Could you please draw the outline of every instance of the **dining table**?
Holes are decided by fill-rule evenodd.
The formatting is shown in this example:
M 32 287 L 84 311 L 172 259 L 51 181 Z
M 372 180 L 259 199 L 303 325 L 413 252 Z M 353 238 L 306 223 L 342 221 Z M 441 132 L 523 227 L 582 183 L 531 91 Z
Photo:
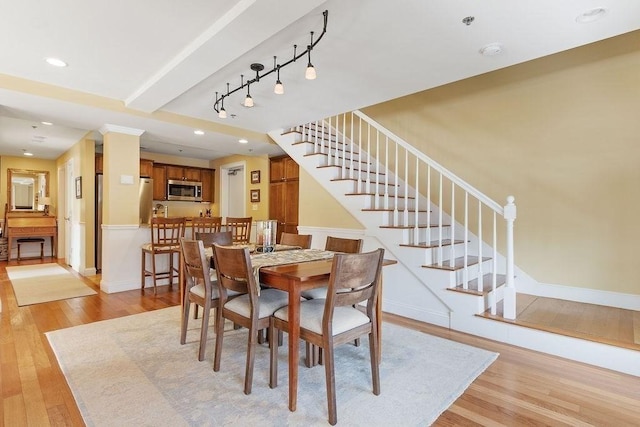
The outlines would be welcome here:
M 299 362 L 300 312 L 301 292 L 310 289 L 326 286 L 329 280 L 332 266 L 334 252 L 316 249 L 305 249 L 281 246 L 278 251 L 263 253 L 255 251 L 251 252 L 252 265 L 261 285 L 288 292 L 289 318 L 288 360 L 289 364 L 289 411 L 296 411 L 297 401 Z M 381 289 L 376 308 L 378 323 L 376 327 L 381 341 L 382 297 Z M 397 263 L 397 261 L 386 259 L 382 262 L 384 266 Z M 211 257 L 212 248 L 205 248 L 207 258 Z

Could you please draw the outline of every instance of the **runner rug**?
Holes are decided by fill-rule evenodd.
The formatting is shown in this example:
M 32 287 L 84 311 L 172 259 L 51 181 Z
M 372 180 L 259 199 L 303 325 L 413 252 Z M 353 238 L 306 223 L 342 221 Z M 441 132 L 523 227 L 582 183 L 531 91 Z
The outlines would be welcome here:
M 32 265 L 6 267 L 7 273 L 13 287 L 18 306 L 22 306 L 40 303 L 97 294 L 98 293 L 88 286 L 80 279 L 58 264 L 49 263 Z
M 288 405 L 286 333 L 284 346 L 279 350 L 279 386 L 273 390 L 268 387 L 269 349 L 260 344 L 256 355 L 252 394 L 243 395 L 243 384 L 247 339 L 247 329 L 226 331 L 220 372 L 214 372 L 212 368 L 215 334 L 210 334 L 205 361 L 198 362 L 199 321 L 191 320 L 186 345 L 179 345 L 180 315 L 178 306 L 155 311 L 49 332 L 47 336 L 75 398 L 87 426 L 203 426 L 226 425 L 295 426 L 328 426 L 324 367 L 305 368 L 301 357 L 297 411 L 289 412 Z M 498 354 L 386 323 L 383 327 L 381 374 L 381 395 L 374 396 L 372 389 L 367 338 L 358 348 L 348 343 L 337 348 L 335 369 L 338 416 L 338 425 L 352 426 L 429 425 L 497 358 Z

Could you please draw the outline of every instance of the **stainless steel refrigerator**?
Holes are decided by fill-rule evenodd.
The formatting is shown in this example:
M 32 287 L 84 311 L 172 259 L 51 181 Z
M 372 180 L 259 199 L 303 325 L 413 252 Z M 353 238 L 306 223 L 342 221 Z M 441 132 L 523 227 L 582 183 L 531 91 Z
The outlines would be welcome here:
M 95 263 L 97 271 L 100 272 L 102 265 L 102 227 L 103 188 L 103 175 L 99 173 L 96 177 L 96 205 L 95 210 L 96 214 L 95 245 Z M 150 178 L 140 178 L 139 189 L 139 212 L 140 224 L 149 224 L 152 215 L 153 195 L 153 180 Z

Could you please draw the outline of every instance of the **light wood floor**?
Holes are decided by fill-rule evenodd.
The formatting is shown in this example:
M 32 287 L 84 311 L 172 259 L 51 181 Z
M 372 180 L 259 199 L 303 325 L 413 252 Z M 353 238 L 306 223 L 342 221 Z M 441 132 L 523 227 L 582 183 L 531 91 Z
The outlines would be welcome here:
M 587 304 L 557 299 L 518 294 L 516 320 L 512 321 L 507 321 L 500 317 L 500 309 L 497 317 L 485 312 L 482 316 L 526 327 L 582 339 L 640 351 L 640 311 L 636 311 L 592 304 Z
M 438 336 L 501 353 L 499 357 L 436 422 L 436 426 L 509 425 L 559 425 L 640 426 L 640 378 L 627 375 L 511 346 L 386 314 L 383 320 L 400 324 Z M 58 425 L 81 426 L 83 422 L 73 398 L 44 334 L 48 331 L 167 307 L 180 304 L 176 288 L 160 287 L 155 298 L 151 292 L 131 291 L 112 294 L 103 294 L 18 308 L 5 269 L 7 262 L 0 262 L 0 295 L 3 309 L 0 326 L 0 390 L 2 398 L 0 426 L 41 426 Z M 99 287 L 88 279 L 84 280 L 99 291 Z

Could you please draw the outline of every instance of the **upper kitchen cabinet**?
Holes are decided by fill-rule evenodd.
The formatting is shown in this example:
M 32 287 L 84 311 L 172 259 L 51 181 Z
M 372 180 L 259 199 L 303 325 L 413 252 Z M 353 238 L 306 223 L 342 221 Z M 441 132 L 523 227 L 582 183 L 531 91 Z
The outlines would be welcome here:
M 293 159 L 287 156 L 275 157 L 270 159 L 270 182 L 278 182 L 292 180 L 298 180 L 299 176 L 299 168 Z
M 167 188 L 166 184 L 167 180 L 167 167 L 163 165 L 153 165 L 152 169 L 153 187 L 153 200 L 167 200 Z
M 153 176 L 153 167 L 154 165 L 152 160 L 144 159 L 140 159 L 140 177 L 145 177 L 152 178 Z
M 167 180 L 177 180 L 192 181 L 201 182 L 201 169 L 197 168 L 185 167 L 173 165 L 167 165 L 166 168 Z
M 214 187 L 215 189 L 214 175 L 215 169 L 201 169 L 202 194 L 202 202 L 208 202 L 213 203 L 214 199 Z

